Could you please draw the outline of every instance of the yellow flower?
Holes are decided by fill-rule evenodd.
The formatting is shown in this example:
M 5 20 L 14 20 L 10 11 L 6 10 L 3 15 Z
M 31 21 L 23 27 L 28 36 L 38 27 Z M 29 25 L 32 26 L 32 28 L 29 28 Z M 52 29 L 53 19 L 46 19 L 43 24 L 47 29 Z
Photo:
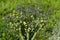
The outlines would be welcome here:
M 8 23 L 11 25 L 12 25 L 12 22 Z
M 28 33 L 31 29 L 32 28 L 28 28 Z
M 22 23 L 22 21 L 19 22 Z
M 18 16 L 15 17 L 18 18 Z
M 16 28 L 17 27 L 19 23 L 15 23 Z
M 42 22 L 45 20 L 41 19 L 41 23 Z
M 32 28 L 29 27 L 28 29 L 30 30 Z
M 31 15 L 31 19 L 32 17 L 34 19 L 33 15 Z
M 25 26 L 27 26 L 26 24 Z
M 18 30 L 20 29 L 15 29 Z
M 15 14 L 11 14 L 14 16 L 15 16 Z
M 1 18 L 4 19 L 4 17 Z
M 21 28 L 18 29 L 21 30 Z
M 26 25 L 26 22 L 23 22 L 24 25 Z
M 10 28 L 13 28 L 13 24 L 12 23 Z
M 25 30 L 27 30 L 26 27 Z
M 30 16 L 33 17 L 33 15 Z

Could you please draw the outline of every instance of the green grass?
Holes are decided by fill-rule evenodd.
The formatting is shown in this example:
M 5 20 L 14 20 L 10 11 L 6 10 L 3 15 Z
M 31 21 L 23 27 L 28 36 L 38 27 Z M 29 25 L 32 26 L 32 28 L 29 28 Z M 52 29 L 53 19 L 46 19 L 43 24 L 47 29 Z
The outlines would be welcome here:
M 16 10 L 17 5 L 21 5 L 25 7 L 27 5 L 29 4 L 35 5 L 37 9 L 37 7 L 36 4 L 39 4 L 40 3 L 41 5 L 39 7 L 42 7 L 42 10 L 44 10 L 44 11 L 48 10 L 49 12 L 48 13 L 50 14 L 48 16 L 49 16 L 48 22 L 47 25 L 41 30 L 40 30 L 40 32 L 38 32 L 36 36 L 35 39 L 39 39 L 39 40 L 48 40 L 49 37 L 51 37 L 53 34 L 49 32 L 49 33 L 46 33 L 46 30 L 49 30 L 50 28 L 52 28 L 51 31 L 54 28 L 55 25 L 57 25 L 59 23 L 59 20 L 60 20 L 60 0 L 0 0 L 0 34 L 2 34 L 0 35 L 1 38 L 0 39 L 2 40 L 6 40 L 4 39 L 5 37 L 3 36 L 2 38 L 1 35 L 6 35 L 4 34 L 5 32 L 4 32 L 5 25 L 7 24 L 4 22 L 3 17 L 5 17 L 7 14 L 10 14 L 10 13 L 13 14 L 13 10 Z M 7 36 L 5 36 L 9 38 L 9 40 L 14 40 L 14 38 L 13 37 L 11 38 L 8 35 L 9 33 L 6 34 Z M 43 5 L 41 6 L 41 5 Z M 47 27 L 45 28 L 45 27 Z M 9 30 L 11 30 L 9 29 Z M 17 11 L 16 11 L 17 12 Z M 13 34 L 14 34 L 14 33 Z M 12 38 L 13 38 L 13 39 Z

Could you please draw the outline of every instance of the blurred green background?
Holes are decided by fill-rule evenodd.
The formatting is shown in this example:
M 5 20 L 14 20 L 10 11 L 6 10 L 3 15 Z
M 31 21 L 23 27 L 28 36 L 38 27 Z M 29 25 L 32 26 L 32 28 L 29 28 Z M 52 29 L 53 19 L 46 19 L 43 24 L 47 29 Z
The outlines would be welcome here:
M 48 21 L 49 21 L 46 26 L 46 29 L 45 27 L 41 30 L 39 31 L 41 32 L 38 32 L 34 40 L 48 40 L 50 36 L 51 37 L 53 34 L 54 36 L 53 31 L 53 30 L 59 22 L 60 18 L 60 0 L 0 0 L 0 40 L 22 40 L 19 38 L 21 37 L 15 36 L 16 35 L 18 34 L 14 33 L 13 32 L 14 36 L 10 36 L 12 37 L 9 36 L 9 32 L 6 33 L 5 28 L 7 24 L 6 22 L 5 24 L 4 18 L 6 15 L 11 13 L 12 15 L 14 13 L 14 9 L 15 11 L 18 4 L 19 5 L 25 6 L 29 4 L 36 5 L 38 5 L 36 3 L 42 4 L 42 10 L 45 10 L 43 11 L 47 10 L 51 10 L 49 16 L 48 14 L 49 18 Z M 41 6 L 40 5 L 40 7 L 41 7 Z M 48 13 L 49 13 L 49 12 L 48 11 Z M 18 38 L 20 39 L 17 39 Z

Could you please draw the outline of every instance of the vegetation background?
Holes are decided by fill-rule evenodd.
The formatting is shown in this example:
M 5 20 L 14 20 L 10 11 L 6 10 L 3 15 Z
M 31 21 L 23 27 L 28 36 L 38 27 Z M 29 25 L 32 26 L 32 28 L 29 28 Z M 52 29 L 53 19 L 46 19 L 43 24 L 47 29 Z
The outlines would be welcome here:
M 19 36 L 20 33 L 18 33 L 18 31 L 15 32 L 13 33 L 9 31 L 11 31 L 11 29 L 9 29 L 11 26 L 8 27 L 8 30 L 5 30 L 8 23 L 5 22 L 5 16 L 11 13 L 12 15 L 15 14 L 17 11 L 16 9 L 18 5 L 21 5 L 25 7 L 26 5 L 28 5 L 28 4 L 37 5 L 37 4 L 42 4 L 42 10 L 47 11 L 46 13 L 48 13 L 48 16 L 47 17 L 49 16 L 49 18 L 48 18 L 48 23 L 46 23 L 47 25 L 38 32 L 35 38 L 34 38 L 34 40 L 52 40 L 53 39 L 55 33 L 57 33 L 58 32 L 59 33 L 59 31 L 58 30 L 60 30 L 60 29 L 58 29 L 59 28 L 59 25 L 58 25 L 60 21 L 59 20 L 60 20 L 60 0 L 0 0 L 0 40 L 21 40 L 21 37 Z M 55 37 L 56 39 L 53 40 L 59 40 L 60 39 L 60 37 L 57 38 Z M 10 36 L 10 33 L 11 33 L 11 36 Z M 41 7 L 41 5 L 39 7 Z M 57 28 L 56 30 L 55 28 Z M 36 4 L 36 3 L 38 3 Z M 12 35 L 12 34 L 14 34 Z M 38 7 L 37 7 L 38 8 Z M 18 14 L 18 13 L 17 13 Z M 15 21 L 14 21 L 15 22 Z M 7 32 L 8 31 L 8 32 Z M 53 36 L 53 37 L 52 37 Z M 51 37 L 52 37 L 52 38 Z

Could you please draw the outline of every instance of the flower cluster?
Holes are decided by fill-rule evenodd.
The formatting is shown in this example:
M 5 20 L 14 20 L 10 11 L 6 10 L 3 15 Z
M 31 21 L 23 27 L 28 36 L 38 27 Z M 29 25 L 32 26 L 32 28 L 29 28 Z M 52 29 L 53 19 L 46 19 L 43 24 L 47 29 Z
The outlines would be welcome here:
M 5 22 L 7 23 L 6 26 L 6 31 L 7 29 L 10 35 L 11 37 L 11 35 L 16 37 L 18 38 L 15 40 L 18 40 L 21 35 L 23 36 L 23 39 L 27 40 L 27 39 L 31 40 L 32 39 L 33 40 L 34 37 L 33 37 L 39 30 L 44 28 L 46 25 L 46 24 L 48 21 L 47 22 L 48 18 L 47 15 L 44 10 L 41 10 L 43 9 L 39 7 L 41 6 L 36 5 L 38 6 L 36 6 L 29 4 L 26 6 L 24 6 L 18 5 L 15 11 L 14 9 L 13 12 L 8 14 L 4 17 Z M 13 34 L 11 34 L 11 33 L 12 33 Z M 18 37 L 18 35 L 19 35 L 19 36 Z M 22 37 L 21 36 L 21 38 L 22 38 Z

